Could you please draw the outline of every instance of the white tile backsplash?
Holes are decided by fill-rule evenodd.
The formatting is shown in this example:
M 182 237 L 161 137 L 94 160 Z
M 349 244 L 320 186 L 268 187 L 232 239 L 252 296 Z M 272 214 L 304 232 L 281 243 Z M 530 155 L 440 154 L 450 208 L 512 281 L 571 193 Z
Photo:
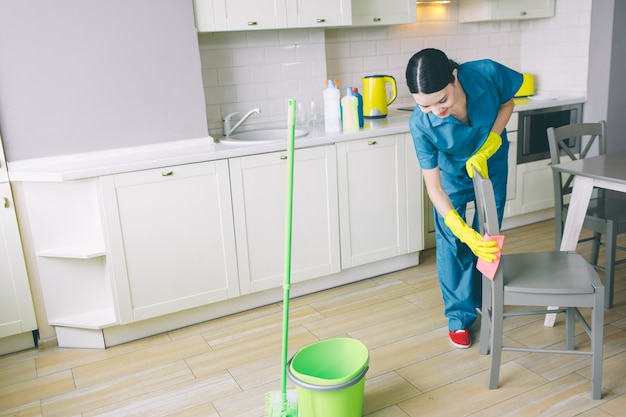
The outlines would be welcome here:
M 207 107 L 207 118 L 211 133 L 220 132 L 222 127 L 221 120 L 225 114 L 238 111 L 242 114 L 255 107 L 261 108 L 261 113 L 248 120 L 247 124 L 272 122 L 286 119 L 287 108 L 286 99 L 291 98 L 310 101 L 312 94 L 321 93 L 326 75 L 324 29 L 278 30 L 237 32 L 207 33 L 199 35 L 199 41 Z
M 586 92 L 589 57 L 590 37 L 591 0 L 569 0 L 565 1 L 556 1 L 556 14 L 555 18 L 527 21 L 520 23 L 521 37 L 520 59 L 524 66 L 524 70 L 535 74 L 536 89 L 552 91 L 569 91 Z
M 281 30 L 211 33 L 198 35 L 206 99 L 209 128 L 213 133 L 221 129 L 221 118 L 227 113 L 234 111 L 245 112 L 254 107 L 260 107 L 263 112 L 249 120 L 249 124 L 286 120 L 287 110 L 286 100 L 291 97 L 307 103 L 314 97 L 320 104 L 326 78 L 340 79 L 340 87 L 355 86 L 362 89 L 361 77 L 374 74 L 387 74 L 395 77 L 398 85 L 398 103 L 412 103 L 404 78 L 405 66 L 411 55 L 426 47 L 441 48 L 452 58 L 460 62 L 484 58 L 491 58 L 518 70 L 535 74 L 537 88 L 542 90 L 586 92 L 591 6 L 591 0 L 556 1 L 556 16 L 552 18 L 527 21 L 489 22 L 465 24 L 458 23 L 458 4 L 417 6 L 418 23 L 391 27 Z

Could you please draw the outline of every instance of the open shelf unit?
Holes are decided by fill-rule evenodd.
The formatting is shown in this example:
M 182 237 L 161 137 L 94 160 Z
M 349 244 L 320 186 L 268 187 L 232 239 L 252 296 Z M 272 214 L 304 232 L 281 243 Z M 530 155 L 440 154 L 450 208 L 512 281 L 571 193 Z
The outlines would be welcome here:
M 56 327 L 60 346 L 68 345 L 63 340 L 64 333 L 86 332 L 92 334 L 95 340 L 102 339 L 101 329 L 118 324 L 110 275 L 107 263 L 107 246 L 104 235 L 100 186 L 99 181 L 94 179 L 60 182 L 24 182 L 24 195 L 29 207 L 28 212 L 40 280 L 49 323 Z

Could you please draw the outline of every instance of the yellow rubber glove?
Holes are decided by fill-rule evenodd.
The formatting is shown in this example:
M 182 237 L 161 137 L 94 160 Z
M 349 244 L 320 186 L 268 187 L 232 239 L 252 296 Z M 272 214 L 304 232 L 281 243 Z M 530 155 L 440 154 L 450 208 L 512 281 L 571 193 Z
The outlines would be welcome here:
M 468 245 L 474 254 L 485 261 L 490 263 L 497 259 L 496 255 L 500 250 L 497 246 L 497 240 L 491 240 L 485 241 L 479 233 L 467 225 L 465 221 L 460 217 L 457 211 L 453 209 L 448 212 L 444 218 L 444 222 L 459 240 Z
M 485 142 L 480 149 L 473 154 L 466 162 L 466 169 L 470 178 L 473 178 L 474 174 L 474 169 L 481 174 L 482 178 L 489 178 L 487 160 L 500 148 L 502 141 L 501 136 L 494 132 L 490 132 Z

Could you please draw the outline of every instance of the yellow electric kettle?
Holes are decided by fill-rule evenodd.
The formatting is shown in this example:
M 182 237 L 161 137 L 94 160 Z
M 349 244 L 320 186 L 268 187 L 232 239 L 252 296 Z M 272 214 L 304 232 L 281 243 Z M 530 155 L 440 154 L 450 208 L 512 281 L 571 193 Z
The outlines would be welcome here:
M 363 98 L 363 111 L 364 117 L 372 119 L 377 118 L 383 118 L 387 116 L 388 112 L 388 105 L 392 103 L 396 98 L 397 92 L 396 82 L 394 77 L 386 75 L 373 75 L 362 78 L 363 88 L 362 94 Z

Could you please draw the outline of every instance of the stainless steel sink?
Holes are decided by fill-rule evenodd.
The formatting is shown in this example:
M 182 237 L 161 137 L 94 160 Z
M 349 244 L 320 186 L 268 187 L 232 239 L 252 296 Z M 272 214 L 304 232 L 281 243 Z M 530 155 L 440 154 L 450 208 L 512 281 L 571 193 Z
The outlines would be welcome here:
M 227 137 L 218 138 L 218 141 L 223 143 L 248 144 L 251 142 L 257 143 L 270 142 L 283 141 L 287 142 L 289 137 L 287 128 L 273 128 L 269 129 L 259 129 L 243 132 L 239 132 Z M 295 138 L 306 136 L 309 132 L 304 129 L 295 129 Z

